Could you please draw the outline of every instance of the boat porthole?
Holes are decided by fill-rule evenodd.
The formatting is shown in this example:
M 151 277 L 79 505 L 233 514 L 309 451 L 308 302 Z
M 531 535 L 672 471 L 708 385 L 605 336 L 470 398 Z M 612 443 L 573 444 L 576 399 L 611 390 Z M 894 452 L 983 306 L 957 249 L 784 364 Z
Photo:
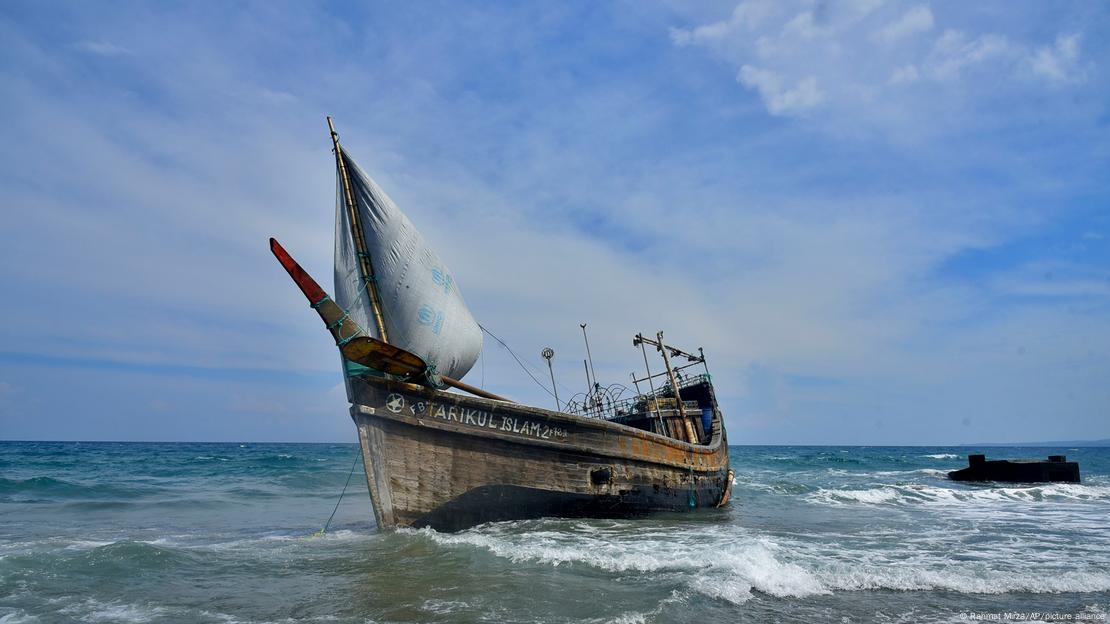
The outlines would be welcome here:
M 610 468 L 602 468 L 594 469 L 590 471 L 590 480 L 593 485 L 598 485 L 607 484 L 612 482 L 612 472 Z

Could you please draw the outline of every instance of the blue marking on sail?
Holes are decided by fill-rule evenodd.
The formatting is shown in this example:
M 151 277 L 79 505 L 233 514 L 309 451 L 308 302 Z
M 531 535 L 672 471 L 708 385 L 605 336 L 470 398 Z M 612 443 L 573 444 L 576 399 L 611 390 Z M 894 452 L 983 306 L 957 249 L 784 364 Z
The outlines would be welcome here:
M 446 266 L 409 220 L 385 193 L 344 151 L 344 157 L 381 303 L 383 320 L 389 342 L 418 355 L 427 362 L 436 364 L 438 373 L 458 379 L 464 376 L 476 362 L 482 346 L 481 330 L 463 300 L 458 284 Z M 350 220 L 339 181 L 336 206 L 335 279 L 335 300 L 367 331 L 378 337 L 365 285 L 360 276 L 359 259 L 354 243 Z

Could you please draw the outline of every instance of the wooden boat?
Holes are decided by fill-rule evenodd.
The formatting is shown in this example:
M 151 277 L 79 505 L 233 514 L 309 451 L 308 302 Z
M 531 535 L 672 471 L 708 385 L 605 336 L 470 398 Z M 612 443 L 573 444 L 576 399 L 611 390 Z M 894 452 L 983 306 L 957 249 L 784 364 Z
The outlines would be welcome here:
M 696 356 L 664 343 L 661 331 L 653 338 L 637 334 L 632 344 L 641 348 L 647 366 L 647 344 L 662 354 L 666 371 L 632 379 L 650 390 L 620 401 L 604 394 L 595 379 L 588 394 L 555 410 L 523 405 L 458 381 L 473 365 L 481 346 L 481 334 L 461 299 L 454 278 L 393 203 L 343 151 L 329 117 L 338 178 L 335 300 L 331 297 L 271 238 L 271 249 L 327 325 L 342 353 L 351 415 L 356 425 L 376 521 L 381 528 L 408 526 L 454 531 L 491 521 L 549 516 L 606 517 L 723 506 L 729 501 L 732 482 L 724 423 L 701 349 Z M 672 365 L 671 357 L 686 357 L 685 366 Z M 702 374 L 686 375 L 693 366 L 705 368 Z M 467 394 L 446 391 L 449 386 Z

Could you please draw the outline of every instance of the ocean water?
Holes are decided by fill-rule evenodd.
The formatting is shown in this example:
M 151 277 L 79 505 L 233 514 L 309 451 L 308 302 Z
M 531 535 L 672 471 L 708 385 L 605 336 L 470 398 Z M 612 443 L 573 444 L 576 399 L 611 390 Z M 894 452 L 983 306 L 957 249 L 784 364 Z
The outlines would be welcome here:
M 986 448 L 989 457 L 1038 457 L 1062 453 L 1081 463 L 1084 483 L 1008 487 L 950 483 L 944 472 L 965 465 L 968 449 L 909 447 L 732 447 L 736 481 L 731 508 L 626 520 L 541 520 L 489 524 L 452 535 L 426 530 L 377 531 L 360 464 L 327 534 L 313 537 L 330 515 L 357 455 L 355 445 L 78 443 L 3 442 L 0 446 L 0 623 L 35 622 L 617 622 L 962 622 L 1006 613 L 1063 615 L 1086 621 L 1105 621 L 1110 607 L 1110 449 Z

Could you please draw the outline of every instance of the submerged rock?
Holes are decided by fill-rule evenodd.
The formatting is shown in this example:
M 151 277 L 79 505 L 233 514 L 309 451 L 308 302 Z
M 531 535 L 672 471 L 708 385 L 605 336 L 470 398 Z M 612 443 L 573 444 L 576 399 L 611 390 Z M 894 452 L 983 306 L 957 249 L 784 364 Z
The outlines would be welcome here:
M 987 460 L 984 454 L 968 455 L 969 467 L 947 473 L 950 479 L 958 481 L 987 481 L 1010 482 L 1080 482 L 1079 463 L 1066 461 L 1066 457 L 1062 455 L 1049 456 L 1047 460 L 1031 460 L 1027 459 L 1011 460 Z

